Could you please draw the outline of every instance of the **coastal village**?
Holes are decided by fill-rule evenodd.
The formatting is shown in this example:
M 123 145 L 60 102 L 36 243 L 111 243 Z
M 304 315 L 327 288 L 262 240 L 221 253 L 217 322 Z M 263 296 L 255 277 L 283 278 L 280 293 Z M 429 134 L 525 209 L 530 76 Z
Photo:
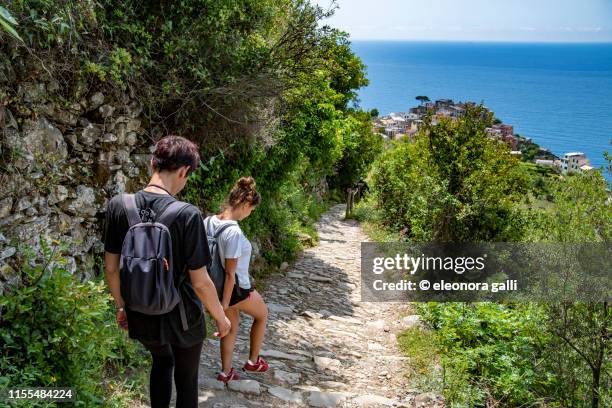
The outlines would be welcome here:
M 415 99 L 420 101 L 421 105 L 411 108 L 406 112 L 393 112 L 381 117 L 374 117 L 373 122 L 374 131 L 386 139 L 394 140 L 403 137 L 413 137 L 419 130 L 423 124 L 426 115 L 431 113 L 433 125 L 444 118 L 456 119 L 464 115 L 468 107 L 477 106 L 474 102 L 455 102 L 450 99 L 441 99 L 431 102 L 427 96 L 419 96 Z M 511 148 L 510 154 L 520 156 L 522 160 L 529 161 L 541 166 L 551 167 L 561 174 L 576 173 L 593 170 L 589 160 L 583 152 L 567 152 L 561 157 L 557 156 L 549 150 L 539 146 L 530 139 L 514 133 L 514 126 L 506 124 L 496 119 L 490 127 L 486 128 L 486 132 L 491 137 L 504 142 Z

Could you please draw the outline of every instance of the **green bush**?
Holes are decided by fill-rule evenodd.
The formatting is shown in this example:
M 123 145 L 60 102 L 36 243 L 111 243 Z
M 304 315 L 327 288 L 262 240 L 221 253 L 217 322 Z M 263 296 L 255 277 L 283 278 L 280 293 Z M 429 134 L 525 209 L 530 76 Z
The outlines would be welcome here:
M 524 223 L 516 207 L 526 191 L 526 179 L 518 164 L 518 159 L 512 158 L 506 145 L 490 138 L 485 131 L 490 119 L 483 119 L 486 113 L 482 107 L 469 108 L 466 116 L 455 121 L 445 119 L 434 125 L 428 120 L 413 140 L 405 138 L 394 143 L 374 164 L 372 174 L 372 190 L 383 217 L 381 221 L 386 225 L 400 230 L 404 229 L 406 238 L 417 240 L 432 240 L 465 242 L 474 241 L 517 241 L 524 233 Z
M 31 251 L 20 269 L 21 285 L 17 287 L 0 299 L 1 320 L 0 325 L 1 353 L 0 362 L 1 386 L 39 386 L 74 387 L 76 391 L 76 406 L 91 406 L 103 404 L 107 398 L 111 399 L 112 391 L 103 385 L 114 382 L 106 376 L 141 366 L 144 356 L 139 347 L 118 329 L 105 283 L 99 280 L 93 280 L 83 283 L 66 269 L 60 248 L 43 245 L 44 255 L 41 261 L 35 261 Z
M 444 372 L 443 384 L 445 396 L 453 406 L 485 406 L 489 403 L 497 402 L 504 406 L 519 406 L 541 402 L 541 397 L 550 395 L 550 387 L 555 381 L 554 373 L 536 369 L 547 357 L 543 351 L 551 338 L 541 329 L 545 321 L 542 307 L 535 305 L 507 305 L 495 303 L 480 303 L 470 304 L 458 303 L 440 304 L 420 304 L 418 308 L 424 319 L 435 331 L 434 336 L 439 347 L 440 359 Z

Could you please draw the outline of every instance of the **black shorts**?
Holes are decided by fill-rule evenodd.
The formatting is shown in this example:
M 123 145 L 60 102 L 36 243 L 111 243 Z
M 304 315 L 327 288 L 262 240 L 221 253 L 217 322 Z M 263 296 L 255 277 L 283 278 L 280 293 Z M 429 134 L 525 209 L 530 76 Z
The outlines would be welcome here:
M 251 294 L 254 290 L 254 288 L 252 287 L 248 289 L 240 288 L 236 283 L 232 292 L 232 293 L 229 305 L 231 306 L 236 304 L 250 297 Z

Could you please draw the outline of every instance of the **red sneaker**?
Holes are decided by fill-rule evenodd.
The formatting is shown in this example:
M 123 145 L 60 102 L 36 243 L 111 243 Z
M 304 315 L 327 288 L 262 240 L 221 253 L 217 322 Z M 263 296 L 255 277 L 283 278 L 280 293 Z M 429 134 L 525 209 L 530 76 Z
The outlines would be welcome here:
M 243 370 L 247 371 L 256 372 L 262 372 L 262 373 L 267 371 L 269 367 L 268 363 L 262 358 L 258 356 L 257 362 L 253 364 L 251 364 L 248 360 L 243 367 Z
M 229 372 L 230 373 L 225 374 L 224 372 L 220 371 L 217 377 L 217 380 L 220 381 L 224 382 L 226 385 L 229 381 L 234 380 L 239 380 L 240 378 L 239 374 L 235 371 L 233 367 L 232 367 Z

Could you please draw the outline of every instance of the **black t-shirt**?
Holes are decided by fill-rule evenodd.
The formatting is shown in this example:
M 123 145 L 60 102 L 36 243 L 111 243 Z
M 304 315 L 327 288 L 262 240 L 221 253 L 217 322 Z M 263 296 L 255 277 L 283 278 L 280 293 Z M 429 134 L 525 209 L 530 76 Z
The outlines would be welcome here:
M 182 347 L 189 347 L 203 340 L 206 334 L 202 303 L 194 292 L 187 269 L 194 270 L 209 265 L 210 255 L 205 230 L 199 209 L 192 204 L 182 210 L 169 228 L 172 241 L 172 254 L 173 270 L 177 273 L 184 273 L 188 275 L 179 289 L 184 303 L 189 327 L 187 331 L 183 331 L 178 304 L 171 312 L 160 315 L 148 315 L 127 309 L 129 338 L 160 342 L 162 344 L 173 344 Z M 111 199 L 107 207 L 103 239 L 106 251 L 120 255 L 124 238 L 129 228 L 129 224 L 121 195 L 117 195 Z M 149 192 L 141 190 L 134 195 L 142 221 L 154 220 L 164 209 L 176 199 L 169 195 Z

